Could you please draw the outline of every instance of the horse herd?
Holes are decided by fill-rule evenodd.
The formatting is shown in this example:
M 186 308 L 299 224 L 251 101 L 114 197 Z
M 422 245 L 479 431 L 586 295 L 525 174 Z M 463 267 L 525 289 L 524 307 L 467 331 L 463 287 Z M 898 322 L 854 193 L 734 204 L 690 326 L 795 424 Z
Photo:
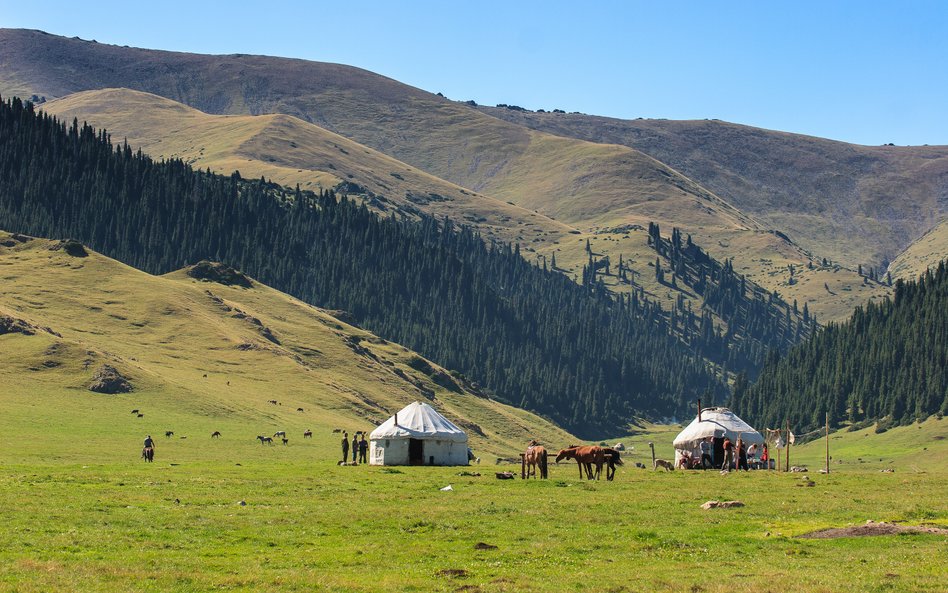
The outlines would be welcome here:
M 606 479 L 611 482 L 614 478 L 617 465 L 623 465 L 620 456 L 620 451 L 614 448 L 597 446 L 578 446 L 572 445 L 559 451 L 554 461 L 558 463 L 564 459 L 576 459 L 578 466 L 581 480 L 585 477 L 590 480 L 599 480 L 604 465 L 606 467 Z M 547 461 L 548 455 L 546 449 L 535 441 L 531 442 L 522 456 L 522 478 L 537 477 L 538 470 L 540 479 L 548 479 Z

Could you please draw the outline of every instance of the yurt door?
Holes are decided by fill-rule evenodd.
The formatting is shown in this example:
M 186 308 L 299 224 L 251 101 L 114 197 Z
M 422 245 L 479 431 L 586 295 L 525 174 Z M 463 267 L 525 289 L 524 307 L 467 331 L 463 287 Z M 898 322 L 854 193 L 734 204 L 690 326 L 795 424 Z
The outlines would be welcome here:
M 423 465 L 424 463 L 423 441 L 419 439 L 409 439 L 409 465 Z

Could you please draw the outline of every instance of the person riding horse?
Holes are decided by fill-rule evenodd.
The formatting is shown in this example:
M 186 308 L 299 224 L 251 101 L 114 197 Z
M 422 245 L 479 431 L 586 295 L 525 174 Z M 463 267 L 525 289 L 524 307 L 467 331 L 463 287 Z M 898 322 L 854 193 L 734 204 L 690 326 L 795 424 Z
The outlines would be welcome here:
M 147 461 L 152 461 L 153 459 L 155 446 L 151 435 L 146 435 L 143 446 L 142 457 Z

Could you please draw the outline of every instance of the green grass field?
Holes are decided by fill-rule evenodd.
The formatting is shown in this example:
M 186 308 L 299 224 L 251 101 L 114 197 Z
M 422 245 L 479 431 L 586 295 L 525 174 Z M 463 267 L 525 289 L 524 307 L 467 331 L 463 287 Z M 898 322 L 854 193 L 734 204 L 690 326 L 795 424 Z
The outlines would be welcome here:
M 125 402 L 113 401 L 48 414 L 48 423 L 24 424 L 25 416 L 4 414 L 0 423 L 0 502 L 5 526 L 0 532 L 0 590 L 5 591 L 714 591 L 856 591 L 944 591 L 946 535 L 910 535 L 814 540 L 795 537 L 816 529 L 863 524 L 868 520 L 948 525 L 944 445 L 937 466 L 921 470 L 899 460 L 895 473 L 880 473 L 875 466 L 842 464 L 829 475 L 814 475 L 815 487 L 803 487 L 800 475 L 761 471 L 723 476 L 716 472 L 653 472 L 626 465 L 612 482 L 580 482 L 574 465 L 552 466 L 550 481 L 498 481 L 492 473 L 512 467 L 485 463 L 467 468 L 336 467 L 336 437 L 326 430 L 289 446 L 262 447 L 250 438 L 227 435 L 213 442 L 208 435 L 220 420 L 192 418 L 184 439 L 158 437 L 156 462 L 148 465 L 138 460 L 139 442 L 113 430 L 115 414 L 125 413 Z M 834 442 L 848 455 L 880 455 L 919 437 L 948 434 L 948 422 L 930 420 L 921 432 L 912 425 L 869 437 L 847 432 Z M 699 506 L 708 499 L 744 501 L 745 508 L 704 511 Z M 820 459 L 821 442 L 799 448 L 799 459 Z M 18 399 L 4 398 L 4 409 L 29 409 L 29 393 Z M 629 461 L 648 459 L 639 445 Z M 482 473 L 480 477 L 458 475 L 464 471 Z M 481 542 L 498 548 L 474 549 Z

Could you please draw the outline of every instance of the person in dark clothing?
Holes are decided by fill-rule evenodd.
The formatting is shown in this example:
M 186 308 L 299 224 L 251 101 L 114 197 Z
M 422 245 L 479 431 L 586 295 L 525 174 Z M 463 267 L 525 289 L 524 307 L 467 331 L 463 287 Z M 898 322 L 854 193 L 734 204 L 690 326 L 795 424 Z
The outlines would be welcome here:
M 354 435 L 352 441 L 351 447 L 352 457 L 352 463 L 355 464 L 357 463 L 357 457 L 359 449 L 359 445 L 357 435 Z
M 348 433 L 344 431 L 341 444 L 342 446 L 342 462 L 344 463 L 348 461 L 349 446 Z
M 147 435 L 144 441 L 143 447 L 142 456 L 146 461 L 153 461 L 154 453 L 154 442 L 151 436 Z
M 365 434 L 363 433 L 359 442 L 359 457 L 358 461 L 363 464 L 367 463 L 368 442 L 366 441 Z
M 736 445 L 737 453 L 737 468 L 738 470 L 742 469 L 746 471 L 748 470 L 747 450 L 745 444 L 741 438 L 739 438 Z

